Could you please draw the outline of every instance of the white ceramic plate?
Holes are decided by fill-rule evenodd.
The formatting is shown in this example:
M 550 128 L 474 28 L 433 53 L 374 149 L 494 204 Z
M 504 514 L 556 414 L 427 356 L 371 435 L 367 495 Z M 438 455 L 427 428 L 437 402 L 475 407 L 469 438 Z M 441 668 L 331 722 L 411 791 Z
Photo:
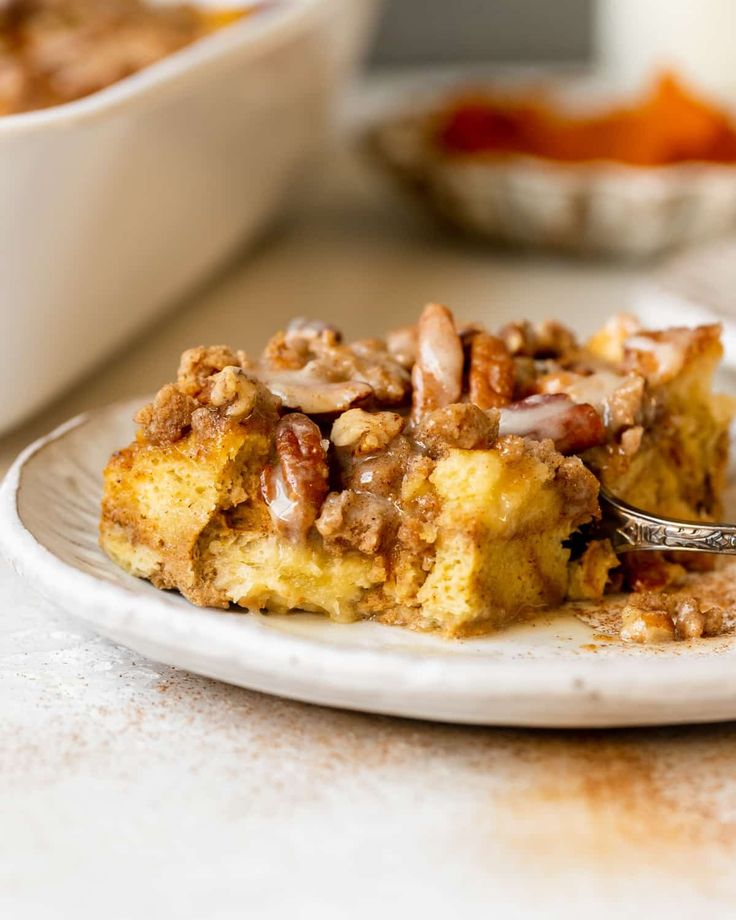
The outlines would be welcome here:
M 367 711 L 467 723 L 578 727 L 709 721 L 736 717 L 736 637 L 657 647 L 629 647 L 617 642 L 595 643 L 593 630 L 572 615 L 549 617 L 481 639 L 451 641 L 372 623 L 339 625 L 309 614 L 270 616 L 196 608 L 174 593 L 165 593 L 125 574 L 109 561 L 97 546 L 97 524 L 101 485 L 100 472 L 112 450 L 130 441 L 133 433 L 132 415 L 140 400 L 76 418 L 26 450 L 15 463 L 0 490 L 0 547 L 29 585 L 69 613 L 81 617 L 105 635 L 159 661 L 250 688 L 307 701 Z

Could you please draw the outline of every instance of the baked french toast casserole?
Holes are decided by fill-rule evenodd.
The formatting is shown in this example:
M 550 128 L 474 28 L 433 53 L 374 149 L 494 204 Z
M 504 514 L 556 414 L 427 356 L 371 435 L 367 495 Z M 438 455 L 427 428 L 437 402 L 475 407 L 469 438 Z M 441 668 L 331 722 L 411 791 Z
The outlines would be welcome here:
M 177 377 L 136 414 L 137 438 L 112 456 L 105 471 L 100 543 L 108 555 L 127 571 L 163 589 L 176 589 L 194 604 L 282 612 L 301 610 L 320 612 L 339 622 L 368 619 L 456 636 L 488 631 L 567 599 L 595 599 L 610 591 L 666 591 L 688 565 L 704 566 L 703 557 L 679 558 L 651 552 L 616 555 L 608 541 L 586 536 L 589 524 L 599 518 L 599 485 L 632 504 L 666 515 L 698 521 L 718 519 L 726 476 L 730 399 L 712 393 L 712 375 L 722 354 L 719 326 L 645 330 L 630 316 L 617 316 L 583 345 L 561 323 L 512 323 L 491 333 L 478 324 L 459 326 L 446 306 L 428 304 L 416 324 L 378 338 L 345 343 L 335 327 L 298 319 L 273 337 L 257 360 L 224 346 L 192 348 L 182 355 Z

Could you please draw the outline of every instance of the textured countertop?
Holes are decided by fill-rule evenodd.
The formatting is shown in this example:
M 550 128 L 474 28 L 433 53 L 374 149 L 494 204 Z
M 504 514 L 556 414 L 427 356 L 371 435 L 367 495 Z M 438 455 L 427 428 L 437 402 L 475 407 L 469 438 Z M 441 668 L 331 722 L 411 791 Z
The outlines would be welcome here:
M 672 917 L 731 916 L 736 890 L 736 729 L 730 726 L 607 732 L 543 732 L 461 728 L 339 712 L 265 697 L 156 664 L 103 639 L 44 605 L 0 562 L 0 915 L 13 920 L 28 918 L 223 918 L 423 916 L 619 916 L 622 908 Z M 625 305 L 639 273 L 602 265 L 502 256 L 462 246 L 415 219 L 346 150 L 337 148 L 315 176 L 305 197 L 293 202 L 287 219 L 250 252 L 79 386 L 22 428 L 0 439 L 0 473 L 25 443 L 78 411 L 152 389 L 170 377 L 183 347 L 225 341 L 246 347 L 261 346 L 269 331 L 294 314 L 325 317 L 357 336 L 412 319 L 426 299 L 444 300 L 467 318 L 560 315 L 588 330 L 604 315 Z

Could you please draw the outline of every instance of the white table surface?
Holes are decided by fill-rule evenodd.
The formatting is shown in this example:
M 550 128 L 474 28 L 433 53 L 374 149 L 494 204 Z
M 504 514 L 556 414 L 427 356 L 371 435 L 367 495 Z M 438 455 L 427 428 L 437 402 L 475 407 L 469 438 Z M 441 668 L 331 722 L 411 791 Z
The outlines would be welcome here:
M 668 917 L 733 916 L 736 846 L 736 730 L 730 726 L 611 732 L 545 732 L 460 728 L 345 713 L 269 698 L 146 661 L 48 608 L 0 562 L 0 917 L 25 918 L 329 918 L 413 915 L 419 917 L 617 916 L 635 908 Z M 414 218 L 355 158 L 338 148 L 314 175 L 306 196 L 292 203 L 287 220 L 263 242 L 88 379 L 19 430 L 0 439 L 0 473 L 24 444 L 76 412 L 155 388 L 172 376 L 180 350 L 195 344 L 224 342 L 260 347 L 269 332 L 294 314 L 325 317 L 357 336 L 410 320 L 428 298 L 447 302 L 462 316 L 500 321 L 510 317 L 558 315 L 589 329 L 604 315 L 625 305 L 641 272 L 572 262 L 502 256 L 460 245 Z

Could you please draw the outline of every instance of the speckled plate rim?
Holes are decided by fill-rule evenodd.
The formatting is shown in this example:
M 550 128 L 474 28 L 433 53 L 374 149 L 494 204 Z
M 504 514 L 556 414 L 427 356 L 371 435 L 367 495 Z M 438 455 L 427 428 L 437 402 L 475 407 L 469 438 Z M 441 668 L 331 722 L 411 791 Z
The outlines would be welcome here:
M 307 702 L 377 713 L 463 723 L 555 727 L 599 727 L 717 721 L 736 717 L 736 639 L 717 641 L 710 650 L 695 652 L 683 644 L 663 655 L 618 646 L 605 657 L 560 652 L 544 658 L 519 654 L 504 658 L 504 649 L 512 640 L 519 646 L 519 632 L 506 631 L 481 639 L 450 641 L 372 623 L 338 625 L 314 616 L 266 616 L 197 608 L 172 593 L 155 591 L 150 585 L 114 570 L 115 583 L 65 561 L 43 543 L 42 527 L 25 525 L 29 473 L 55 446 L 63 450 L 75 435 L 93 438 L 100 423 L 118 416 L 129 419 L 140 400 L 110 406 L 76 417 L 22 451 L 0 487 L 0 550 L 30 587 L 58 607 L 86 621 L 100 633 L 153 659 L 244 687 Z M 553 641 L 561 620 L 544 625 L 535 636 L 535 644 Z M 58 510 L 48 506 L 48 527 Z M 109 453 L 121 444 L 105 444 Z

